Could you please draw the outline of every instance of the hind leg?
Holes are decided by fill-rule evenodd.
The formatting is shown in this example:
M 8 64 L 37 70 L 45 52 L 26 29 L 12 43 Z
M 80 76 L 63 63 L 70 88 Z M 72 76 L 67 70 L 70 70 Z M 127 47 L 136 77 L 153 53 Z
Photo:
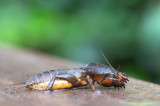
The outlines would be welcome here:
M 82 82 L 84 81 L 88 82 L 86 83 L 89 84 L 89 85 L 94 92 L 95 90 L 94 83 L 92 79 L 88 76 L 85 78 L 81 78 L 83 79 L 77 80 L 77 79 L 74 75 L 70 74 L 62 74 L 57 76 L 59 77 L 57 78 L 65 80 L 72 84 L 72 87 L 78 87 L 87 86 L 84 84 L 83 86 Z
M 56 78 L 58 75 L 59 74 L 57 74 L 53 76 L 49 83 L 48 88 L 47 86 L 46 90 L 51 90 L 52 87 L 54 83 Z
M 54 89 L 52 88 L 54 84 L 55 80 L 58 80 L 59 82 L 63 80 L 65 81 L 64 84 L 65 85 L 57 85 L 61 87 L 58 89 L 64 89 L 66 85 L 66 87 L 69 88 L 74 87 L 78 85 L 78 81 L 76 77 L 70 74 L 57 74 L 55 75 L 54 75 L 50 81 L 48 87 L 44 90 L 50 90 Z M 67 86 L 68 84 L 70 86 L 68 87 Z

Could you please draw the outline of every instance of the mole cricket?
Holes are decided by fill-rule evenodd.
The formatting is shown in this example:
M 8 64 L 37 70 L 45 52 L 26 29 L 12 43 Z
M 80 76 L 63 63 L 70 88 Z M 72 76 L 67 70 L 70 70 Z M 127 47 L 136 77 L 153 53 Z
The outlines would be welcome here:
M 125 73 L 119 72 L 119 67 L 117 70 L 112 67 L 102 52 L 101 50 L 101 52 L 102 54 L 109 65 L 109 66 L 103 64 L 91 63 L 87 64 L 86 67 L 77 68 L 69 69 L 62 69 L 46 71 L 41 74 L 37 74 L 32 77 L 26 82 L 20 84 L 26 84 L 22 87 L 25 87 L 34 90 L 46 91 L 50 90 L 61 89 L 74 88 L 81 87 L 89 85 L 94 92 L 95 90 L 94 83 L 96 82 L 101 86 L 108 87 L 113 86 L 118 88 L 120 87 L 125 89 L 125 83 L 127 83 L 128 79 L 128 75 L 127 77 Z

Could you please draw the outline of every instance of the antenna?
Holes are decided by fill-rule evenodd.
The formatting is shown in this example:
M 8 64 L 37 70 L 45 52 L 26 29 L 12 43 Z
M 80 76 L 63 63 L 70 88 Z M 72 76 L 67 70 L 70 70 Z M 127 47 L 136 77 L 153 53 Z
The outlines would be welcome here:
M 100 51 L 103 56 L 105 60 L 109 65 L 111 67 L 114 69 L 107 59 L 103 53 L 101 49 L 100 50 Z
M 120 64 L 117 69 L 118 72 L 120 69 Z

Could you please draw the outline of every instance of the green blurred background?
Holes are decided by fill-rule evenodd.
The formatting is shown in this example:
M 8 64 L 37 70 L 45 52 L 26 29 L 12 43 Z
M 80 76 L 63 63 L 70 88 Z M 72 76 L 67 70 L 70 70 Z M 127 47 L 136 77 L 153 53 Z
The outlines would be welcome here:
M 121 65 L 120 71 L 124 72 L 128 75 L 137 78 L 149 81 L 160 84 L 160 1 L 158 0 L 89 0 L 0 0 L 0 43 L 4 45 L 8 45 L 27 48 L 52 54 L 75 61 L 80 62 L 85 64 L 91 62 L 103 63 L 106 64 L 106 63 L 99 50 L 101 49 L 104 53 L 112 65 L 112 66 L 116 68 Z

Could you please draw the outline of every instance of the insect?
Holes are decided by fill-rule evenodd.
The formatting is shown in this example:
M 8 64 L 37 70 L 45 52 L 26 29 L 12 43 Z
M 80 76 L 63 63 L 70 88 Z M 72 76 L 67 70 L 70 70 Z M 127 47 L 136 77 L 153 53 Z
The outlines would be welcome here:
M 42 91 L 58 89 L 64 89 L 68 88 L 81 87 L 89 85 L 94 92 L 95 90 L 94 83 L 96 82 L 101 86 L 107 87 L 114 86 L 116 89 L 116 86 L 119 90 L 119 87 L 124 87 L 125 89 L 125 83 L 127 83 L 128 79 L 128 75 L 127 77 L 125 73 L 119 72 L 113 68 L 102 53 L 102 54 L 107 62 L 108 62 L 109 66 L 102 64 L 93 63 L 89 63 L 86 67 L 69 69 L 62 69 L 46 71 L 40 74 L 35 75 L 28 80 L 25 84 L 24 86 L 27 88 L 34 90 L 38 90 Z

